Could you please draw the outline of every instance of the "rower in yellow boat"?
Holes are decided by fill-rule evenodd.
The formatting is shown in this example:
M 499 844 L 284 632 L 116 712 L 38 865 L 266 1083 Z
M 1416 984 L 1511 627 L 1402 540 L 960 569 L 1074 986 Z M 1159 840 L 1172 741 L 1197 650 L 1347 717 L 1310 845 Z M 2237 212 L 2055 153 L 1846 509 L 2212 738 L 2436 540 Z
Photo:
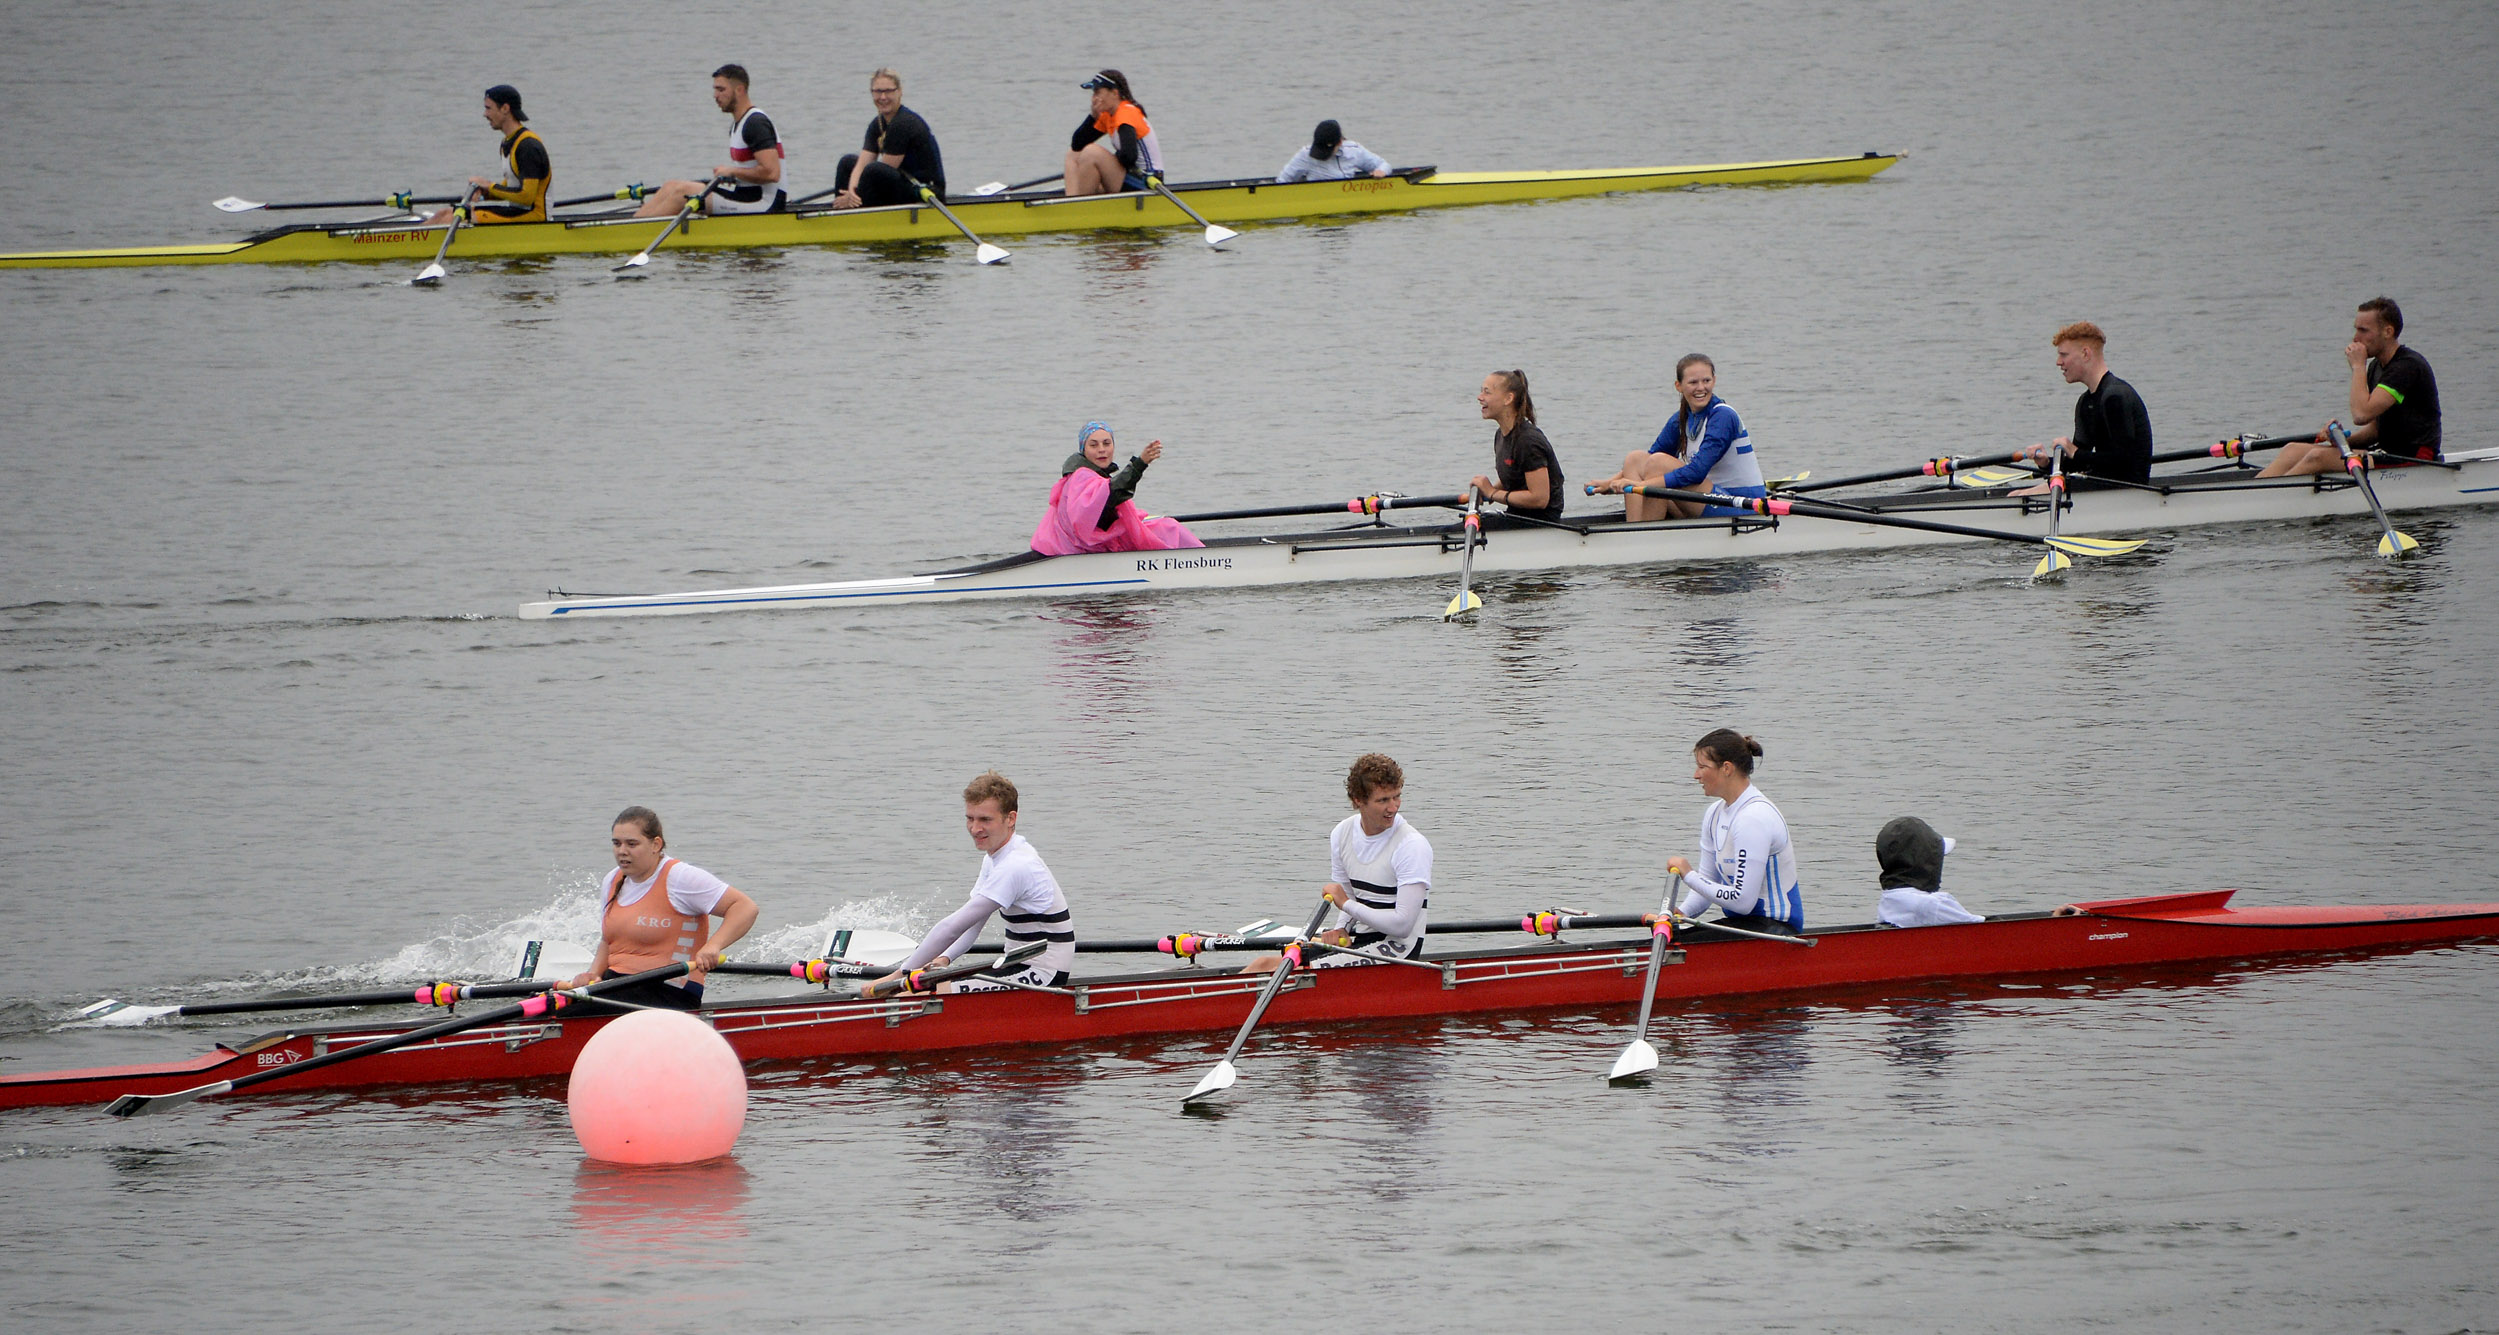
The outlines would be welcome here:
M 669 180 L 642 204 L 636 217 L 666 217 L 678 213 L 691 198 L 704 197 L 702 208 L 708 214 L 783 212 L 787 205 L 783 147 L 771 118 L 751 102 L 749 73 L 742 65 L 732 63 L 719 66 L 712 74 L 712 92 L 716 107 L 733 118 L 729 139 L 729 162 L 711 167 L 712 182 Z
M 498 84 L 484 91 L 482 112 L 488 125 L 503 136 L 500 148 L 507 168 L 500 179 L 471 176 L 472 192 L 481 198 L 471 208 L 469 221 L 473 226 L 546 220 L 552 165 L 545 143 L 536 132 L 527 128 L 520 93 L 510 84 Z M 440 224 L 450 220 L 454 210 L 446 207 L 427 218 L 428 224 Z
M 610 834 L 616 869 L 604 884 L 600 942 L 588 969 L 569 982 L 574 987 L 686 962 L 690 971 L 681 978 L 641 984 L 605 994 L 607 1000 L 637 1006 L 690 1010 L 700 1006 L 707 972 L 719 964 L 723 951 L 750 931 L 759 913 L 754 900 L 707 871 L 667 856 L 660 818 L 648 807 L 630 806 L 618 814 Z M 715 915 L 723 921 L 716 932 L 710 922 Z
M 1063 170 L 1064 192 L 1067 197 L 1149 190 L 1146 178 L 1164 175 L 1164 162 L 1154 131 L 1120 70 L 1104 68 L 1079 86 L 1092 94 L 1089 114 L 1072 135 Z

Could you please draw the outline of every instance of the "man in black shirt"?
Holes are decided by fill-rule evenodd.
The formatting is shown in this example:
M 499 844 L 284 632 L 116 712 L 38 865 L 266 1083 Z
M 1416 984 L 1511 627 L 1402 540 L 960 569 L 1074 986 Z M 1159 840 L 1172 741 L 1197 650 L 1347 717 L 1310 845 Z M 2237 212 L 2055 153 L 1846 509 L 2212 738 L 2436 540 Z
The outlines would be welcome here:
M 2153 444 L 2147 408 L 2132 386 L 2109 371 L 2104 358 L 2105 335 L 2096 324 L 2084 320 L 2064 326 L 2053 336 L 2057 365 L 2066 382 L 2085 385 L 2085 392 L 2076 400 L 2074 434 L 2021 450 L 2016 457 L 2038 465 L 2047 463 L 2051 448 L 2068 456 L 2064 470 L 2077 490 L 2097 485 L 2148 481 Z
M 945 194 L 944 172 L 938 144 L 925 119 L 901 103 L 902 81 L 892 68 L 879 68 L 871 77 L 870 92 L 877 112 L 868 127 L 859 152 L 845 155 L 837 165 L 836 177 L 844 186 L 832 202 L 839 209 L 920 202 L 919 185 L 924 185 L 941 197 Z
M 2399 342 L 2403 319 L 2399 307 L 2390 298 L 2378 297 L 2360 304 L 2355 315 L 2352 340 L 2344 350 L 2351 369 L 2349 404 L 2352 426 L 2347 439 L 2356 450 L 2371 449 L 2408 458 L 2439 459 L 2443 447 L 2441 416 L 2435 379 L 2425 357 Z M 2332 472 L 2343 468 L 2340 453 L 2321 430 L 2313 443 L 2286 446 L 2259 476 L 2268 477 Z

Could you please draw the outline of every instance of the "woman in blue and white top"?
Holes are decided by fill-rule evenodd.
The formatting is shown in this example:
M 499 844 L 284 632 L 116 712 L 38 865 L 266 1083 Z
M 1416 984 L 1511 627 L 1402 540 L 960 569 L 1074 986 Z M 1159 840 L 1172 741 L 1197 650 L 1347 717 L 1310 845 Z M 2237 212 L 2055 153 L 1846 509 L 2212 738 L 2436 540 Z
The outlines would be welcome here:
M 1751 783 L 1751 774 L 1763 748 L 1751 737 L 1723 727 L 1704 736 L 1694 749 L 1694 780 L 1713 800 L 1703 813 L 1697 857 L 1670 857 L 1666 869 L 1683 877 L 1687 893 L 1679 909 L 1686 918 L 1696 917 L 1715 903 L 1729 925 L 1787 936 L 1803 929 L 1801 890 L 1788 829 L 1779 809 Z
M 1677 408 L 1646 451 L 1627 455 L 1619 475 L 1593 484 L 1593 490 L 1603 494 L 1624 493 L 1626 523 L 1703 516 L 1722 517 L 1746 513 L 1733 508 L 1638 495 L 1637 488 L 1647 485 L 1748 497 L 1767 496 L 1764 479 L 1748 433 L 1735 409 L 1715 394 L 1715 364 L 1707 355 L 1693 352 L 1676 363 Z

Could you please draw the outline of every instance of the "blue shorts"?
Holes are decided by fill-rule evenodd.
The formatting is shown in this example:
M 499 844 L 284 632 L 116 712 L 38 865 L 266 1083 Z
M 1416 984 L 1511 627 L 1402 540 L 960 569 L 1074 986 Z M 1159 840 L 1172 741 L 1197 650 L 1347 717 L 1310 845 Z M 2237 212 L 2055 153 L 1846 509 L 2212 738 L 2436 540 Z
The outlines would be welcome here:
M 1140 175 L 1133 173 L 1129 173 L 1123 178 L 1122 190 L 1133 192 L 1146 192 L 1150 190 L 1148 182 Z

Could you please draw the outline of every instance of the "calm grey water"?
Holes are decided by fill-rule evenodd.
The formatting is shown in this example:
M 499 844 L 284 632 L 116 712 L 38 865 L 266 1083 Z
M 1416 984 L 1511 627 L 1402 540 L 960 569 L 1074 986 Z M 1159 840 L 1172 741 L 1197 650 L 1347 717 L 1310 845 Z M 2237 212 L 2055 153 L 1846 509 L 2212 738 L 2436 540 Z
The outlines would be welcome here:
M 1772 468 L 1832 474 L 2045 438 L 2071 419 L 2046 336 L 2091 317 L 2168 445 L 2310 426 L 2341 410 L 2348 311 L 2386 291 L 2440 374 L 2451 443 L 2487 445 L 2499 406 L 2499 10 L 2452 5 L 1435 6 L 113 5 L 19 2 L 0 9 L 0 248 L 126 245 L 237 234 L 205 201 L 444 189 L 489 161 L 477 90 L 519 84 L 568 194 L 693 171 L 718 156 L 707 69 L 744 59 L 811 189 L 864 123 L 868 69 L 896 65 L 963 184 L 1048 171 L 1099 64 L 1129 71 L 1182 178 L 1272 171 L 1323 114 L 1393 160 L 1466 168 L 1644 164 L 1904 150 L 1911 160 L 1867 186 L 1661 194 L 1259 229 L 1215 255 L 1187 236 L 1029 238 L 985 271 L 960 246 L 666 258 L 629 285 L 592 257 L 463 267 L 441 291 L 406 289 L 407 266 L 1 273 L 0 873 L 16 911 L 0 987 L 0 1070 L 168 1058 L 260 1026 L 62 1029 L 76 1005 L 494 971 L 525 937 L 586 938 L 608 816 L 630 801 L 663 811 L 677 851 L 758 897 L 764 946 L 796 954 L 833 924 L 918 929 L 957 903 L 974 870 L 953 798 L 971 772 L 1003 768 L 1088 931 L 1134 935 L 1296 913 L 1317 881 L 1349 756 L 1380 747 L 1408 766 L 1408 815 L 1435 840 L 1444 915 L 1643 903 L 1698 815 L 1685 748 L 1721 722 L 1761 736 L 1818 923 L 1870 917 L 1873 829 L 1910 810 L 1960 838 L 1950 884 L 1983 911 L 2226 884 L 2273 903 L 2488 901 L 2499 851 L 2499 518 L 2421 515 L 2422 557 L 2389 570 L 2357 521 L 2190 530 L 2039 587 L 2019 554 L 1977 549 L 1494 580 L 1475 625 L 1438 622 L 1447 589 L 1408 585 L 552 626 L 511 617 L 547 586 L 627 591 L 878 575 L 1018 548 L 1082 420 L 1168 443 L 1143 499 L 1163 511 L 1455 487 L 1487 453 L 1471 394 L 1485 370 L 1523 366 L 1571 478 L 1597 477 L 1657 429 L 1675 355 L 1705 348 Z M 84 1108 L 0 1116 L 0 1304 L 12 1329 L 817 1328 L 873 1319 L 1129 1330 L 1353 1320 L 1371 1327 L 2403 1330 L 2497 1327 L 2499 952 L 2480 947 L 2317 966 L 1669 1011 L 1651 1086 L 1604 1088 L 1626 1012 L 1282 1033 L 1255 1047 L 1230 1113 L 1190 1119 L 1175 1104 L 1218 1047 L 1202 1038 L 760 1072 L 735 1162 L 660 1175 L 587 1166 L 565 1127 L 560 1088 L 237 1102 L 124 1125 Z

